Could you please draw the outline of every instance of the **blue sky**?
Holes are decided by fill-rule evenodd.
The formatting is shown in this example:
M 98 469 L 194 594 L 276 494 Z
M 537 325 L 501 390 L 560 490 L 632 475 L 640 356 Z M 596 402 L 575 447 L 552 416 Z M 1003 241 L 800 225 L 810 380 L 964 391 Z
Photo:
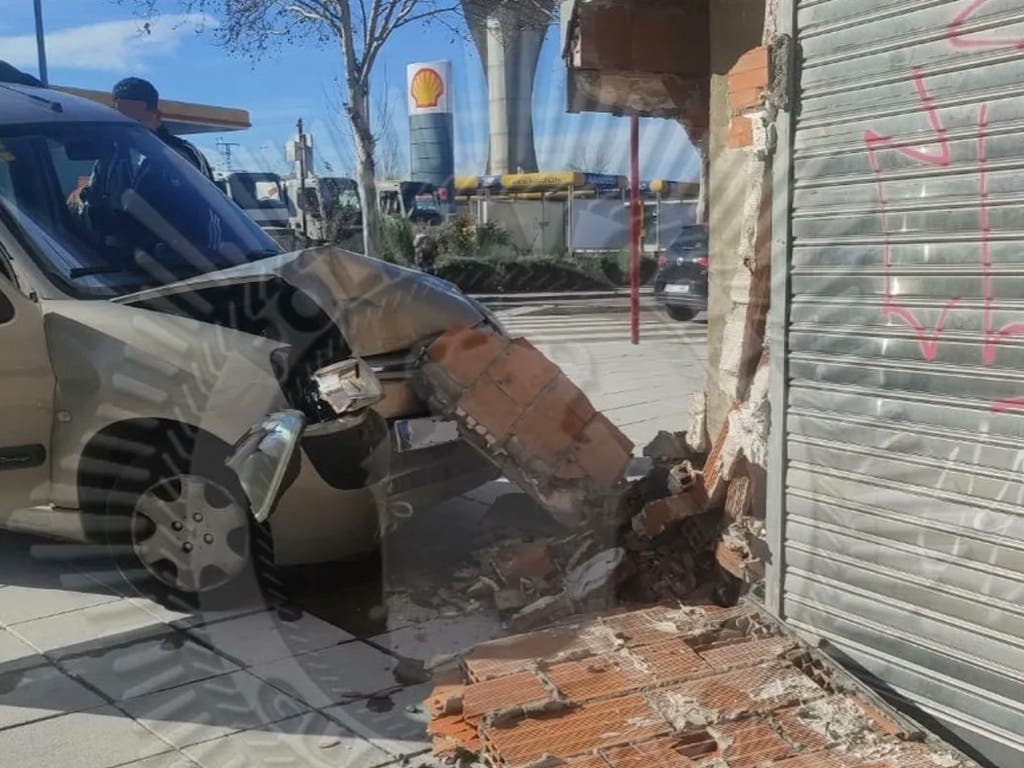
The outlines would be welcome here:
M 122 76 L 133 74 L 152 80 L 165 98 L 238 107 L 250 110 L 252 130 L 222 135 L 224 140 L 241 144 L 232 151 L 234 168 L 283 168 L 283 145 L 295 130 L 295 121 L 302 116 L 313 133 L 318 163 L 326 161 L 338 171 L 351 167 L 349 141 L 335 110 L 342 101 L 338 83 L 342 67 L 335 47 L 294 43 L 265 55 L 258 63 L 226 54 L 214 41 L 215 19 L 169 15 L 154 22 L 150 35 L 143 35 L 129 5 L 109 0 L 44 0 L 50 81 L 57 84 L 106 90 Z M 406 64 L 449 58 L 453 64 L 457 174 L 484 173 L 487 153 L 487 94 L 476 47 L 443 25 L 404 27 L 388 43 L 375 69 L 373 96 L 378 104 L 387 98 L 394 113 L 398 145 L 404 157 L 408 150 L 405 86 Z M 535 85 L 534 116 L 538 156 L 542 170 L 560 170 L 589 158 L 614 173 L 627 172 L 628 120 L 595 114 L 571 115 L 565 112 L 565 69 L 559 55 L 558 30 L 552 27 L 545 44 Z M 698 159 L 682 128 L 673 121 L 643 120 L 641 170 L 644 178 L 696 179 Z M 0 0 L 0 57 L 34 74 L 36 67 L 32 0 Z M 218 157 L 214 133 L 194 138 L 214 162 Z

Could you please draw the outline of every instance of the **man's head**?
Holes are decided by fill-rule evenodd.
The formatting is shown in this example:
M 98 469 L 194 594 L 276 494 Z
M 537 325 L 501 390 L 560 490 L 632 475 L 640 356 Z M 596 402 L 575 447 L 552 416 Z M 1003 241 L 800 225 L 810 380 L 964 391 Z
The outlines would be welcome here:
M 150 129 L 155 131 L 161 125 L 161 117 L 159 109 L 159 95 L 155 87 L 149 82 L 143 79 L 134 77 L 128 77 L 120 81 L 113 87 L 112 92 L 114 107 L 123 114 L 136 120 Z

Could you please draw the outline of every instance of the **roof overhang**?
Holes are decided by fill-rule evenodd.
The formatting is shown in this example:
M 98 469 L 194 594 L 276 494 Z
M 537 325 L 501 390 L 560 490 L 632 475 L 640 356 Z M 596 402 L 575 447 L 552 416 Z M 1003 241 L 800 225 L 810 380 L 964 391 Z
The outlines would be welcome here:
M 161 99 L 160 108 L 163 122 L 172 134 L 177 135 L 236 131 L 251 128 L 249 111 L 239 109 Z M 114 105 L 109 92 L 67 87 L 56 87 L 56 89 L 108 106 Z
M 709 0 L 562 0 L 562 53 L 567 65 L 568 107 L 569 112 L 606 112 L 616 114 L 679 119 L 695 109 L 706 111 L 708 85 L 710 76 Z

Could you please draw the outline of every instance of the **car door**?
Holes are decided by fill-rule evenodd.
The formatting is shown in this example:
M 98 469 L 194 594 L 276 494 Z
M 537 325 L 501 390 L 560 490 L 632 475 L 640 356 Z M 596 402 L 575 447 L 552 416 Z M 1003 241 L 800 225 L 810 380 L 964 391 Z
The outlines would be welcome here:
M 12 281 L 0 254 L 0 525 L 14 511 L 48 503 L 50 499 L 50 444 L 53 422 L 54 378 L 45 339 L 41 307 L 37 302 L 25 297 Z

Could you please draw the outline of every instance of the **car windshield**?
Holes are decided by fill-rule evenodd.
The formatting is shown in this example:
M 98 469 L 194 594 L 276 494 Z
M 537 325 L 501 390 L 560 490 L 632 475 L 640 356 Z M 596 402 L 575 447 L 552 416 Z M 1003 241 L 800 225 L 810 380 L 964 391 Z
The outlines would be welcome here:
M 669 250 L 679 252 L 684 251 L 707 250 L 708 246 L 708 237 L 707 230 L 701 227 L 684 230 L 669 247 Z
M 114 122 L 0 126 L 0 213 L 14 226 L 44 270 L 69 293 L 84 297 L 111 297 L 230 267 L 280 252 L 276 245 L 213 184 L 155 135 L 141 126 Z
M 229 178 L 232 197 L 237 204 L 244 209 L 264 209 L 287 208 L 283 186 L 279 177 L 273 174 L 234 173 Z

